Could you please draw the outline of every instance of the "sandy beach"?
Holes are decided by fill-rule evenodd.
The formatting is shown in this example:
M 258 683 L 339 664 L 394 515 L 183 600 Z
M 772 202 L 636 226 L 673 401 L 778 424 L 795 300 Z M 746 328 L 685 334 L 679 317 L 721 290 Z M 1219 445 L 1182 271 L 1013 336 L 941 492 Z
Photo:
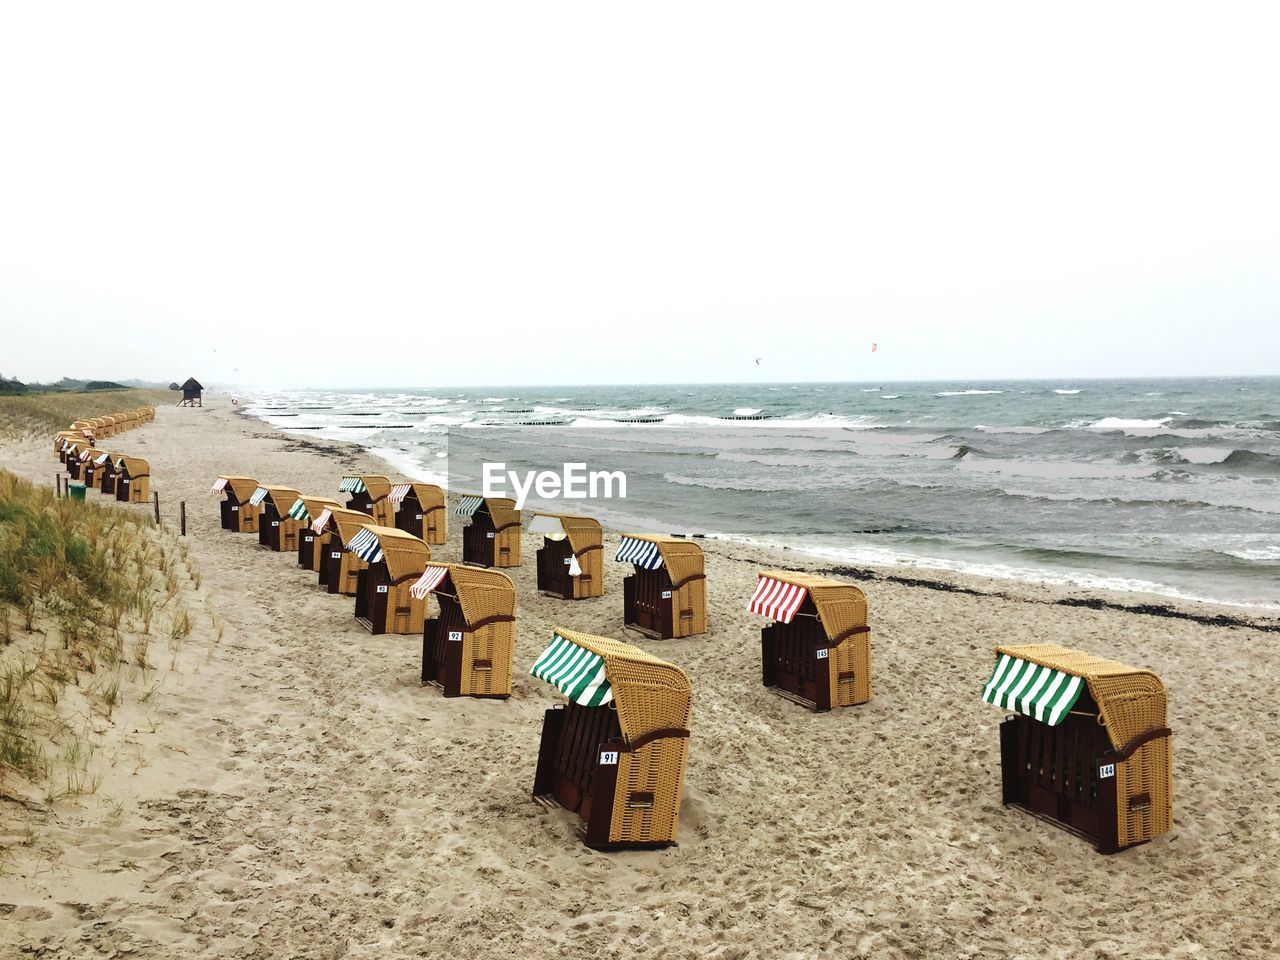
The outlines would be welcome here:
M 761 687 L 758 619 L 745 610 L 759 569 L 833 570 L 816 559 L 706 540 L 710 633 L 693 639 L 655 642 L 621 629 L 623 564 L 606 563 L 606 596 L 570 603 L 537 595 L 533 557 L 541 538 L 525 534 L 523 566 L 510 572 L 518 590 L 515 693 L 508 701 L 449 700 L 419 683 L 420 637 L 370 635 L 354 621 L 352 599 L 324 594 L 290 556 L 260 549 L 254 536 L 222 532 L 210 484 L 219 473 L 241 474 L 331 497 L 343 472 L 394 473 L 358 448 L 289 437 L 235 413 L 227 396 L 206 395 L 204 409 L 159 408 L 155 422 L 119 440 L 150 463 L 167 525 L 186 500 L 190 553 L 203 575 L 203 600 L 227 626 L 217 649 L 179 664 L 147 703 L 126 703 L 108 736 L 118 744 L 96 794 L 45 809 L 0 804 L 9 831 L 31 833 L 0 866 L 0 955 L 62 957 L 384 958 L 405 956 L 640 957 L 1274 957 L 1280 945 L 1274 910 L 1280 881 L 1280 777 L 1273 759 L 1276 700 L 1265 678 L 1280 675 L 1277 623 L 1214 625 L 1212 617 L 1247 618 L 1240 609 L 1174 603 L 1169 617 L 1115 609 L 1152 599 L 969 578 L 883 568 L 863 579 L 874 633 L 872 702 L 816 716 Z M 1056 642 L 1157 671 L 1169 692 L 1174 762 L 1174 830 L 1147 845 L 1105 858 L 1084 841 L 1000 803 L 999 711 L 979 700 L 998 642 Z M 571 814 L 543 809 L 530 798 L 542 712 L 561 697 L 526 672 L 557 625 L 630 641 L 683 667 L 694 685 L 692 732 L 678 846 L 657 852 L 597 853 L 579 843 Z M 4 443 L 6 468 L 49 486 L 59 467 L 45 440 Z M 460 521 L 450 516 L 450 540 L 433 557 L 460 560 Z M 1059 601 L 1092 597 L 1099 609 Z

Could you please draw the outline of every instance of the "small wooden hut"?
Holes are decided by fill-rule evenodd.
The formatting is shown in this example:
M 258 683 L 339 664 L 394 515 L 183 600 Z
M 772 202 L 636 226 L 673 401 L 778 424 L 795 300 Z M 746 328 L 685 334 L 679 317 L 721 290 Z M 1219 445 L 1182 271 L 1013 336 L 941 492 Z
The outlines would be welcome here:
M 411 589 L 413 595 L 425 601 L 428 594 L 435 593 L 440 614 L 424 623 L 421 681 L 439 686 L 446 697 L 508 698 L 512 690 L 512 663 L 514 647 L 516 593 L 511 580 L 501 572 L 453 564 L 431 563 Z
M 359 584 L 359 573 L 368 566 L 362 558 L 347 550 L 347 546 L 363 527 L 369 523 L 369 516 L 361 512 L 342 508 L 334 509 L 330 508 L 323 511 L 312 524 L 312 530 L 323 535 L 316 545 L 321 548 L 322 554 L 318 576 L 319 585 L 325 587 L 328 593 L 357 596 Z
M 376 525 L 394 527 L 395 504 L 390 500 L 391 486 L 390 482 L 386 477 L 374 475 L 353 475 L 344 477 L 339 486 L 339 492 L 348 494 L 347 509 L 362 512 L 371 517 Z
M 1000 727 L 1003 804 L 1020 807 L 1092 841 L 1100 852 L 1111 853 L 1155 838 L 1172 827 L 1171 731 L 1167 726 L 1166 691 L 1156 674 L 1053 644 L 997 646 L 995 667 L 981 694 L 984 701 L 1014 713 Z
M 210 489 L 212 494 L 225 494 L 221 506 L 221 528 L 233 532 L 256 532 L 262 511 L 261 505 L 250 502 L 259 485 L 255 479 L 231 475 L 224 475 L 217 478 Z
M 411 587 L 419 581 L 430 558 L 430 549 L 422 540 L 395 528 L 366 524 L 347 544 L 347 550 L 360 558 L 367 566 L 359 572 L 355 605 L 355 618 L 373 633 L 422 634 L 426 602 L 411 593 Z
M 444 545 L 447 541 L 447 513 L 444 490 L 437 485 L 424 483 L 397 483 L 392 488 L 388 498 L 395 506 L 395 527 L 423 540 L 430 545 Z
M 140 503 L 149 501 L 151 496 L 150 489 L 150 467 L 147 461 L 139 458 L 120 456 L 116 464 L 117 479 L 116 488 L 116 499 L 121 502 Z
M 258 535 L 259 545 L 276 552 L 297 552 L 299 536 L 305 524 L 290 515 L 290 510 L 299 499 L 299 491 L 287 487 L 271 485 L 258 487 L 250 500 L 251 505 L 261 505 L 262 512 L 258 525 Z
M 297 557 L 299 567 L 315 572 L 319 571 L 324 552 L 321 535 L 314 530 L 313 524 L 325 509 L 341 509 L 339 502 L 330 498 L 318 497 L 311 497 L 303 495 L 290 507 L 289 516 L 293 519 L 301 521 L 304 525 L 299 533 Z
M 202 407 L 202 394 L 203 386 L 194 378 L 189 378 L 180 386 L 184 397 L 176 405 L 191 407 Z
M 536 587 L 542 593 L 568 600 L 600 597 L 604 592 L 603 559 L 603 536 L 601 526 L 597 520 L 588 517 L 538 512 L 527 527 L 531 533 L 543 533 L 543 545 L 536 553 Z
M 704 634 L 707 629 L 706 582 L 702 550 L 697 544 L 687 539 L 640 534 L 624 534 L 615 561 L 633 563 L 634 573 L 624 578 L 624 625 L 656 639 L 680 638 Z
M 762 571 L 748 606 L 749 611 L 776 621 L 761 630 L 763 684 L 784 696 L 817 711 L 865 703 L 871 699 L 871 634 L 867 622 L 867 601 L 862 591 L 852 584 L 796 572 Z
M 486 567 L 510 568 L 520 566 L 520 511 L 515 508 L 515 500 L 465 494 L 455 509 L 456 515 L 470 519 L 463 531 L 463 562 Z
M 533 792 L 535 798 L 573 811 L 581 818 L 580 835 L 588 846 L 599 849 L 666 846 L 675 842 L 687 755 L 692 685 L 681 669 L 626 643 L 557 628 L 551 643 L 532 666 L 531 674 L 553 685 L 570 700 L 566 706 L 545 711 Z

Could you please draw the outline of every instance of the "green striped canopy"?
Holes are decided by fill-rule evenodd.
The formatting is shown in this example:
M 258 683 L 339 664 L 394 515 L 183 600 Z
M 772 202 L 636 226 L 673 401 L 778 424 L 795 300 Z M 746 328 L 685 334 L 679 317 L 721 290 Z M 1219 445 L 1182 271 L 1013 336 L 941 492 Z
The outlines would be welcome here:
M 991 677 L 983 689 L 982 698 L 987 703 L 1032 717 L 1051 726 L 1057 726 L 1064 720 L 1082 692 L 1084 683 L 1081 678 L 1058 670 L 1038 665 L 1007 654 L 1000 654 Z
M 607 679 L 602 658 L 556 633 L 551 643 L 533 664 L 530 673 L 554 686 L 574 703 L 585 706 L 597 706 L 610 702 L 613 697 L 611 687 Z
M 305 522 L 310 520 L 309 515 L 304 501 L 300 496 L 288 511 L 288 516 L 293 519 L 300 520 Z

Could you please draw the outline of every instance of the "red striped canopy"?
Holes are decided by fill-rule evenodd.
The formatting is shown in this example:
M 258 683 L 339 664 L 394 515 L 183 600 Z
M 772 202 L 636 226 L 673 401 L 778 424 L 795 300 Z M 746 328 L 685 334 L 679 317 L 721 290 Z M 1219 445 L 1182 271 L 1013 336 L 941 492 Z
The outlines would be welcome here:
M 332 515 L 331 509 L 326 507 L 314 520 L 311 525 L 312 531 L 317 534 L 323 534 L 328 523 Z
M 806 588 L 761 575 L 748 607 L 749 611 L 782 623 L 790 624 L 809 593 Z
M 228 482 L 226 478 L 219 477 L 214 483 L 211 488 L 211 493 L 216 494 L 221 493 L 226 487 Z
M 437 589 L 449 571 L 446 566 L 427 566 L 420 579 L 410 587 L 410 592 L 413 597 L 419 599 L 425 599 L 428 594 Z

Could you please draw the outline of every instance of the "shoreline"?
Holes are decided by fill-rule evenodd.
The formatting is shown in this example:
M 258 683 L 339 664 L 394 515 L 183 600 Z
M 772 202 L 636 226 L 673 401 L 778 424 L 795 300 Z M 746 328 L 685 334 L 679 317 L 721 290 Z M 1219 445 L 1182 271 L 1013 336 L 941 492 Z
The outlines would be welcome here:
M 1265 632 L 1280 632 L 1280 611 L 1267 615 L 1273 608 L 1256 604 L 1233 603 L 1138 590 L 1123 590 L 1066 582 L 1003 577 L 921 564 L 887 564 L 844 562 L 799 546 L 779 546 L 757 543 L 732 535 L 713 533 L 693 535 L 700 543 L 742 548 L 748 555 L 741 558 L 727 552 L 727 559 L 764 564 L 761 569 L 790 569 L 799 572 L 818 573 L 860 581 L 883 581 L 919 588 L 1020 601 L 1082 607 L 1196 622 L 1208 626 L 1253 628 Z M 267 422 L 262 416 L 238 410 L 236 415 L 245 422 L 296 442 L 297 446 L 322 456 L 335 455 L 349 462 L 356 456 L 369 456 L 383 465 L 382 473 L 395 481 L 404 471 L 374 447 L 366 447 L 355 441 L 299 436 L 297 431 Z M 622 529 L 597 516 L 606 532 L 619 535 Z M 540 509 L 552 509 L 525 506 L 526 516 Z M 458 497 L 447 492 L 451 510 Z M 1056 595 L 1050 600 L 1038 595 L 1046 591 Z M 663 532 L 659 526 L 644 532 Z M 796 557 L 804 558 L 801 565 L 794 562 Z
M 352 443 L 307 440 L 264 427 L 215 394 L 200 408 L 160 407 L 155 423 L 120 438 L 120 450 L 148 459 L 169 532 L 186 501 L 189 551 L 224 636 L 207 658 L 119 708 L 139 721 L 106 725 L 113 772 L 98 794 L 24 813 L 38 842 L 10 846 L 0 872 L 0 951 L 81 956 L 87 944 L 142 957 L 309 956 L 492 956 L 495 947 L 535 960 L 597 957 L 628 949 L 638 957 L 773 956 L 1029 956 L 1134 957 L 1271 956 L 1280 772 L 1269 762 L 1273 702 L 1262 678 L 1280 673 L 1275 630 L 1200 622 L 1218 611 L 1182 603 L 1173 617 L 1107 606 L 1136 600 L 966 577 L 921 578 L 911 569 L 844 567 L 868 595 L 873 698 L 864 705 L 814 715 L 761 684 L 760 619 L 746 610 L 759 571 L 783 566 L 834 570 L 797 554 L 705 539 L 709 632 L 683 640 L 654 641 L 622 627 L 622 578 L 631 568 L 606 557 L 603 598 L 557 601 L 535 591 L 537 535 L 524 534 L 524 565 L 505 571 L 517 587 L 513 694 L 507 701 L 450 699 L 420 682 L 421 636 L 371 635 L 355 621 L 352 598 L 328 595 L 288 556 L 221 529 L 212 480 L 225 472 L 331 497 L 343 473 L 384 473 L 382 461 Z M 1054 642 L 1156 671 L 1167 689 L 1174 762 L 1174 828 L 1150 843 L 1107 858 L 1071 833 L 1001 804 L 1000 729 L 1005 713 L 980 701 L 998 643 Z M 530 797 L 544 715 L 565 699 L 527 671 L 560 627 L 623 640 L 681 667 L 693 686 L 691 734 L 676 847 L 601 854 L 582 846 L 573 813 L 545 809 Z M 49 487 L 59 467 L 45 438 L 2 443 L 8 470 Z M 431 550 L 435 560 L 459 560 L 461 522 L 449 515 L 449 543 Z M 1213 898 L 1214 912 L 1185 909 Z

